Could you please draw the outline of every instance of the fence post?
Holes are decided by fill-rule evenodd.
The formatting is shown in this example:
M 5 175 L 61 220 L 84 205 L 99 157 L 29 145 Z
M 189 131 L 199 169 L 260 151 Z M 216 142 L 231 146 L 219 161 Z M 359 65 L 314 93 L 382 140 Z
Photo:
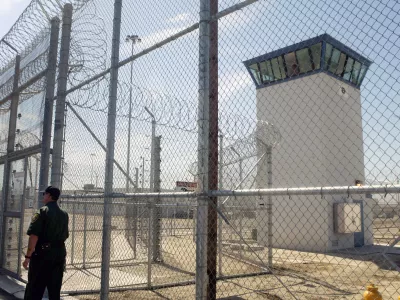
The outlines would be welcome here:
M 76 212 L 76 192 L 74 192 L 74 194 L 72 210 L 73 215 L 72 220 L 72 229 L 71 238 L 72 242 L 71 249 L 71 263 L 73 266 L 74 262 L 74 256 L 75 234 L 75 230 Z
M 153 261 L 158 262 L 162 261 L 161 252 L 160 245 L 161 247 L 161 236 L 160 232 L 161 222 L 161 215 L 160 213 L 161 209 L 159 205 L 160 203 L 160 197 L 154 197 L 153 204 L 154 202 L 153 209 L 154 214 L 153 219 Z M 161 136 L 159 136 L 154 138 L 154 159 L 153 157 L 154 165 L 154 171 L 153 190 L 156 194 L 160 192 L 160 186 L 161 180 L 160 176 L 161 172 L 160 167 L 160 158 L 161 146 L 160 144 L 161 140 Z
M 137 220 L 138 216 L 138 203 L 137 198 L 133 198 L 132 201 L 133 221 L 133 243 L 134 259 L 136 259 L 137 255 L 137 245 L 138 233 L 137 228 L 138 224 Z M 137 190 L 137 185 L 136 188 Z
M 152 227 L 153 207 L 152 199 L 149 198 L 148 201 L 148 237 L 147 243 L 148 247 L 148 272 L 147 285 L 150 289 L 152 282 L 151 284 L 152 272 L 152 251 L 153 247 L 152 242 L 153 241 L 152 236 L 153 229 Z
M 156 122 L 153 114 L 145 107 L 145 108 L 152 117 L 152 125 L 151 144 L 151 149 L 150 168 L 150 178 L 149 183 L 150 187 L 150 191 L 154 191 L 155 171 L 155 157 L 156 145 L 155 147 L 156 139 L 155 133 L 156 127 Z
M 217 197 L 208 197 L 207 194 L 210 190 L 217 190 L 218 186 L 218 82 L 218 25 L 217 20 L 210 22 L 211 14 L 215 15 L 218 11 L 218 0 L 200 0 L 200 7 L 199 38 L 199 88 L 198 121 L 199 134 L 198 139 L 198 172 L 200 187 L 200 193 L 198 199 L 198 203 L 196 243 L 196 299 L 216 299 L 216 274 L 217 252 Z
M 193 242 L 196 242 L 196 236 L 197 220 L 197 215 L 198 211 L 197 207 L 194 208 L 193 217 Z M 171 236 L 172 234 L 172 225 L 171 226 Z M 172 222 L 170 223 L 172 224 Z
M 140 226 L 139 229 L 139 233 L 140 239 L 143 243 L 143 211 L 145 211 L 145 209 L 144 208 L 142 212 L 142 204 L 143 206 L 142 202 L 141 204 L 142 200 L 141 198 L 140 201 L 140 205 L 138 205 L 138 221 L 140 221 L 139 226 Z
M 138 198 L 134 198 L 133 201 L 133 239 L 134 237 L 133 244 L 134 257 L 136 260 L 137 256 L 137 249 L 138 229 L 138 223 L 139 211 Z M 135 171 L 135 192 L 136 194 L 139 190 L 138 186 L 139 176 L 139 170 L 136 166 Z
M 66 105 L 65 107 L 67 83 L 69 68 L 69 57 L 71 36 L 72 18 L 72 13 L 73 9 L 72 4 L 69 3 L 64 5 L 63 11 L 61 45 L 60 50 L 59 73 L 58 75 L 56 111 L 55 112 L 54 129 L 53 152 L 52 157 L 51 180 L 51 185 L 58 187 L 62 190 L 62 171 L 64 135 L 65 123 L 65 115 Z
M 219 219 L 218 226 L 218 261 L 219 271 L 218 269 L 219 276 L 222 276 L 222 253 L 223 233 L 222 228 L 223 224 L 223 220 L 219 215 L 218 221 Z M 223 137 L 222 132 L 219 136 L 219 167 L 219 190 L 223 190 Z M 223 211 L 223 205 L 221 200 L 220 202 L 220 197 L 218 197 L 219 201 L 218 200 L 218 205 L 221 212 Z
M 209 142 L 209 91 L 210 85 L 209 70 L 210 26 L 210 0 L 200 0 L 199 45 L 199 92 L 198 125 L 199 129 L 198 144 L 198 172 L 201 194 L 197 199 L 198 205 L 197 209 L 196 236 L 196 299 L 207 299 L 207 295 L 209 283 L 207 260 L 208 248 L 208 204 L 209 199 L 206 194 L 208 190 L 208 186 L 209 182 L 208 178 Z
M 84 238 L 83 245 L 83 269 L 87 268 L 86 267 L 86 256 L 87 238 L 87 203 L 85 199 L 84 208 L 84 225 L 83 240 Z
M 51 136 L 53 112 L 53 108 L 56 76 L 57 66 L 58 44 L 60 24 L 60 18 L 56 17 L 51 20 L 50 45 L 47 65 L 46 82 L 46 91 L 44 109 L 42 139 L 41 157 L 40 162 L 39 183 L 39 187 L 37 195 L 37 201 L 36 206 L 40 208 L 39 200 L 41 196 L 40 191 L 43 191 L 47 187 L 49 179 L 49 168 L 51 141 Z
M 101 288 L 100 300 L 108 300 L 109 290 L 110 257 L 111 233 L 111 207 L 113 188 L 113 167 L 114 161 L 115 139 L 116 109 L 118 81 L 118 71 L 120 40 L 121 19 L 122 5 L 122 0 L 114 0 L 114 7 L 113 30 L 111 62 L 109 98 L 107 133 L 107 150 L 106 154 L 104 202 L 103 223 L 102 246 Z
M 174 206 L 174 215 L 173 222 L 172 231 L 173 229 L 172 235 L 175 235 L 176 233 L 177 214 L 177 208 L 178 207 Z
M 272 235 L 273 237 L 272 228 L 272 196 L 268 195 L 267 213 L 268 217 L 268 226 L 267 224 L 268 230 L 267 228 L 268 234 L 268 267 L 272 269 L 272 260 L 273 256 L 272 251 Z M 268 184 L 268 188 L 271 189 L 272 187 L 272 148 L 271 146 L 267 146 L 267 168 Z

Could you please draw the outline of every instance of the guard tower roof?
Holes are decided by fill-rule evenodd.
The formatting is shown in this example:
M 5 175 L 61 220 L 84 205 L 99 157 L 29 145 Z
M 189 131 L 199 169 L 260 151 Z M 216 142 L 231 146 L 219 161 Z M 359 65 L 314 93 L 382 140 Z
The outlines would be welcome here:
M 363 56 L 327 34 L 324 34 L 305 41 L 274 51 L 246 61 L 244 63 L 258 89 L 267 86 L 300 77 L 308 76 L 319 72 L 323 72 L 342 81 L 357 88 L 360 87 L 367 71 L 372 62 Z

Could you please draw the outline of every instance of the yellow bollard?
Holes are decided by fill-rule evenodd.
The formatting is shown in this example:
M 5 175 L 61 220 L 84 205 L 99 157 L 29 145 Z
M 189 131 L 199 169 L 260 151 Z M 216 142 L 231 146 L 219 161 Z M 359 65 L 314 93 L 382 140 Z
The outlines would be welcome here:
M 371 284 L 367 286 L 367 290 L 364 292 L 363 297 L 364 300 L 381 300 L 383 299 L 381 294 L 378 292 L 378 288 L 373 284 Z M 399 299 L 400 300 L 400 296 Z

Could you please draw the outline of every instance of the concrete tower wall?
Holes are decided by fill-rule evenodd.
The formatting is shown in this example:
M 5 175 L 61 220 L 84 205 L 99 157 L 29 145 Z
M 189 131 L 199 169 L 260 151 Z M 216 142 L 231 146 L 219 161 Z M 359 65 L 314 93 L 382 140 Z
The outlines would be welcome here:
M 356 179 L 364 181 L 364 164 L 360 90 L 324 73 L 319 73 L 271 85 L 257 90 L 257 119 L 270 121 L 280 130 L 282 137 L 280 145 L 273 149 L 272 169 L 273 173 L 273 187 L 340 186 L 353 185 Z M 333 202 L 347 201 L 347 194 L 345 198 L 339 196 L 326 198 L 301 196 L 289 198 L 285 197 L 275 198 L 273 208 L 273 239 L 274 247 L 313 251 L 324 251 L 334 248 L 354 247 L 354 234 L 337 235 L 333 233 Z M 266 242 L 267 215 L 265 210 L 258 214 L 259 222 L 259 240 Z M 259 188 L 267 188 L 266 161 L 261 164 L 257 172 L 257 183 Z

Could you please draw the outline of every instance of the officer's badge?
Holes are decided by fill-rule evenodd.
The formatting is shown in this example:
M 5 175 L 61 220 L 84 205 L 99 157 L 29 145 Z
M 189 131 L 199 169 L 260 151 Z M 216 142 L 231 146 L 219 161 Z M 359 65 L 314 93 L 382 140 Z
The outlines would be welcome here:
M 37 214 L 34 214 L 32 218 L 31 223 L 33 223 L 38 220 L 40 215 L 38 214 L 40 213 L 35 213 Z

